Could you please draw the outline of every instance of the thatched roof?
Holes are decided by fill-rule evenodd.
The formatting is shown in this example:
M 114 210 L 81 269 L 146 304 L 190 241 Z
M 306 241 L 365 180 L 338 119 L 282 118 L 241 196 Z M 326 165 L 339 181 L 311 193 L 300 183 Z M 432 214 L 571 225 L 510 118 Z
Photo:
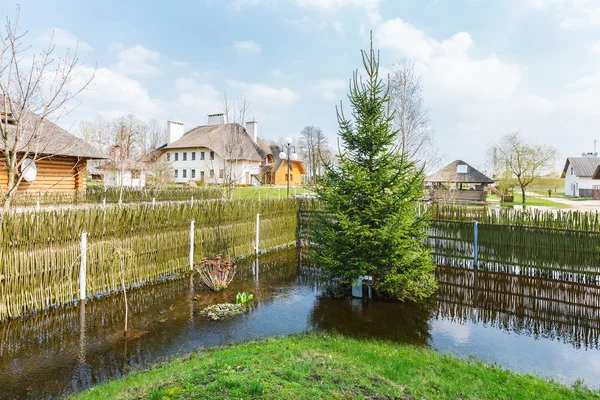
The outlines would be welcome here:
M 426 178 L 424 181 L 434 183 L 492 183 L 495 181 L 465 162 L 461 160 L 456 160 Z M 458 166 L 466 166 L 466 173 L 458 173 Z
M 0 111 L 2 126 L 6 127 L 8 134 L 7 147 L 12 148 L 17 137 L 19 141 L 16 150 L 20 152 L 27 151 L 34 154 L 49 156 L 55 155 L 59 156 L 76 157 L 82 159 L 105 159 L 108 157 L 95 147 L 51 122 L 45 119 L 43 120 L 33 112 L 29 111 L 24 111 L 21 121 L 14 120 L 12 116 L 8 117 L 8 123 L 4 122 L 5 116 L 1 109 Z M 6 144 L 0 141 L 0 149 L 4 149 Z
M 247 133 L 245 129 L 242 125 L 235 123 L 231 124 L 200 126 L 193 129 L 184 134 L 180 139 L 166 146 L 164 150 L 196 148 L 205 147 L 215 152 L 222 158 L 226 160 L 239 160 L 262 161 L 270 151 L 269 147 L 263 142 L 256 143 Z
M 595 175 L 596 170 L 600 164 L 600 157 L 589 156 L 587 157 L 571 157 L 567 158 L 563 171 L 562 177 L 564 178 L 570 166 L 574 168 L 574 174 L 579 177 L 591 177 Z

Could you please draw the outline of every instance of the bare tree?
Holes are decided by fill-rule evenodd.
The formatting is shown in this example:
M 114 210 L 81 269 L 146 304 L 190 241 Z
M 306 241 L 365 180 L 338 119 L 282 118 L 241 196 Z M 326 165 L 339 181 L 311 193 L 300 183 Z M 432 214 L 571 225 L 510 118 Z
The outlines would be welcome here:
M 115 174 L 116 184 L 119 188 L 119 203 L 122 203 L 122 194 L 127 174 L 131 174 L 132 179 L 134 174 L 142 169 L 138 164 L 138 159 L 141 155 L 143 136 L 146 129 L 145 125 L 133 115 L 131 114 L 119 118 L 114 121 L 113 134 L 113 146 L 111 147 L 110 156 Z
M 327 138 L 321 128 L 313 126 L 306 126 L 300 133 L 300 138 L 298 144 L 300 156 L 301 156 L 305 164 L 309 177 L 310 182 L 316 183 L 317 179 L 321 176 L 324 164 L 330 161 L 332 153 L 328 146 Z
M 399 131 L 397 147 L 399 152 L 424 169 L 428 169 L 438 164 L 440 158 L 435 143 L 434 132 L 431 125 L 429 110 L 426 106 L 422 87 L 421 78 L 415 70 L 415 62 L 403 60 L 392 66 L 389 78 L 389 86 L 390 106 L 394 114 L 393 127 Z
M 244 175 L 249 172 L 250 165 L 249 160 L 254 150 L 248 146 L 249 142 L 244 125 L 250 109 L 250 103 L 244 96 L 237 100 L 230 100 L 225 93 L 222 103 L 222 111 L 229 130 L 227 134 L 214 139 L 222 143 L 220 152 L 218 159 L 212 160 L 212 171 L 213 177 L 208 177 L 224 189 L 224 197 L 228 198 L 232 198 L 234 188 L 244 179 Z
M 43 133 L 57 120 L 68 112 L 68 107 L 76 96 L 87 87 L 93 78 L 83 79 L 79 72 L 80 63 L 77 54 L 77 47 L 73 50 L 68 49 L 63 57 L 57 57 L 52 39 L 45 49 L 37 54 L 29 55 L 30 47 L 23 44 L 27 33 L 20 33 L 19 26 L 19 7 L 12 22 L 8 16 L 1 18 L 5 20 L 0 27 L 0 93 L 2 97 L 0 107 L 0 141 L 1 151 L 7 171 L 7 188 L 1 191 L 3 210 L 7 210 L 24 176 L 24 172 L 34 163 L 25 163 L 26 160 L 36 161 L 48 156 L 46 150 L 49 145 L 56 146 L 56 142 L 52 143 Z M 71 143 L 63 143 L 64 147 L 70 147 Z
M 522 196 L 522 203 L 526 205 L 526 189 L 537 180 L 541 178 L 546 174 L 552 172 L 556 156 L 556 151 L 553 147 L 544 145 L 533 145 L 526 142 L 517 132 L 505 136 L 496 144 L 489 149 L 489 155 L 492 160 L 496 173 L 508 177 L 512 176 L 516 181 L 521 190 Z
M 146 131 L 141 140 L 141 149 L 144 154 L 146 154 L 167 143 L 168 141 L 166 130 L 163 124 L 159 123 L 156 118 L 149 118 L 145 125 Z

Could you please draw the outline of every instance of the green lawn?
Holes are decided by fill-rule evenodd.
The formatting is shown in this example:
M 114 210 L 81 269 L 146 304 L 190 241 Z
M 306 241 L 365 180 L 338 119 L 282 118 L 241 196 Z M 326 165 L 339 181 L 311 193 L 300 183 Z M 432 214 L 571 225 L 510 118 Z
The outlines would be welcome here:
M 338 336 L 310 334 L 249 342 L 232 346 L 202 350 L 184 359 L 175 360 L 145 372 L 133 373 L 123 378 L 94 388 L 74 397 L 80 399 L 259 399 L 458 399 L 600 399 L 600 395 L 581 386 L 568 387 L 530 375 L 519 374 L 474 360 L 467 360 L 435 352 L 427 348 L 420 348 L 388 342 L 364 341 Z
M 569 208 L 568 205 L 552 201 L 551 198 L 539 196 L 527 196 L 526 201 L 527 201 L 526 205 L 533 206 L 538 206 L 560 208 Z M 506 205 L 522 205 L 522 195 L 515 193 L 514 196 L 514 202 L 506 202 L 502 204 Z M 490 200 L 500 201 L 499 196 L 491 195 L 487 198 Z
M 233 198 L 244 198 L 249 199 L 253 198 L 257 199 L 260 193 L 260 198 L 263 199 L 272 198 L 270 199 L 285 198 L 287 194 L 287 187 L 262 186 L 260 187 L 248 186 L 250 187 L 235 187 L 233 194 Z M 290 189 L 290 197 L 295 194 L 312 193 L 310 190 L 302 187 L 292 187 Z

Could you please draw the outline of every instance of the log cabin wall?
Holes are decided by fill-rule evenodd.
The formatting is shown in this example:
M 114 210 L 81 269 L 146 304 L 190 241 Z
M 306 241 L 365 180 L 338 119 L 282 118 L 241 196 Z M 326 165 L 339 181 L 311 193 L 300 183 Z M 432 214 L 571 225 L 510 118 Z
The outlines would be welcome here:
M 36 161 L 37 173 L 36 179 L 32 182 L 27 182 L 23 179 L 18 188 L 19 191 L 85 191 L 86 187 L 87 169 L 87 160 L 79 159 L 75 157 L 63 157 L 55 156 L 48 158 L 44 158 Z M 3 156 L 0 160 L 0 186 L 3 190 L 7 190 L 8 178 L 8 172 Z

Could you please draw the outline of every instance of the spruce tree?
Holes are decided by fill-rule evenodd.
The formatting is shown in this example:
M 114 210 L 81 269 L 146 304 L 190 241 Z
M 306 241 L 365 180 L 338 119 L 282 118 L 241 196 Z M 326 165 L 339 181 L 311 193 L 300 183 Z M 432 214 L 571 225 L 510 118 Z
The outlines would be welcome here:
M 325 209 L 319 219 L 314 233 L 317 246 L 313 253 L 315 260 L 329 275 L 347 287 L 360 275 L 371 275 L 374 279 L 374 289 L 383 296 L 403 300 L 417 300 L 430 296 L 436 287 L 430 253 L 425 242 L 427 220 L 418 213 L 419 202 L 422 198 L 423 172 L 398 151 L 395 145 L 398 134 L 392 127 L 392 114 L 386 85 L 379 76 L 379 53 L 374 52 L 372 41 L 369 52 L 361 51 L 366 76 L 364 78 L 355 72 L 350 82 L 349 100 L 352 110 L 352 120 L 346 117 L 342 108 L 336 109 L 341 143 L 337 165 L 327 165 L 323 179 L 316 188 L 317 194 Z

